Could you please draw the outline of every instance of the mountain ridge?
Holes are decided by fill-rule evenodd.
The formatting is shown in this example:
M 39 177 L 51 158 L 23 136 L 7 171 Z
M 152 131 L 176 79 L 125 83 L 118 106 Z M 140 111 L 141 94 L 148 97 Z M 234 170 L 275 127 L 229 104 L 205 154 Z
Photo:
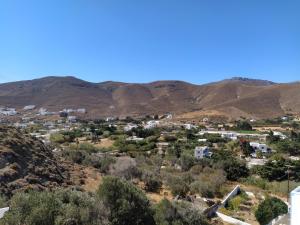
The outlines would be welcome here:
M 114 81 L 107 81 L 95 83 L 82 80 L 72 76 L 61 77 L 49 76 L 38 79 L 5 83 L 0 84 L 0 105 L 9 107 L 22 108 L 26 105 L 34 104 L 38 107 L 44 107 L 50 110 L 60 110 L 64 108 L 86 108 L 90 117 L 117 116 L 139 116 L 151 114 L 162 114 L 170 112 L 174 114 L 179 115 L 191 112 L 197 112 L 201 115 L 208 110 L 213 110 L 221 113 L 228 117 L 236 118 L 242 116 L 257 118 L 275 117 L 289 113 L 299 114 L 300 110 L 300 83 L 277 83 L 270 81 L 239 77 L 235 77 L 211 83 L 199 85 L 177 80 L 163 80 L 146 83 L 129 83 Z

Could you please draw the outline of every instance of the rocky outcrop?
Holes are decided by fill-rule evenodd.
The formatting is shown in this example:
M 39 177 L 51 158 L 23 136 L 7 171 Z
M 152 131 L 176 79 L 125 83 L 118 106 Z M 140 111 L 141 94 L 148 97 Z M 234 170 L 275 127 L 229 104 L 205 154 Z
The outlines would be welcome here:
M 69 173 L 61 163 L 59 163 L 52 153 L 42 142 L 35 138 L 14 128 L 4 126 L 0 126 L 0 194 L 9 196 L 19 190 L 38 189 L 38 190 L 49 189 L 70 184 L 69 177 Z

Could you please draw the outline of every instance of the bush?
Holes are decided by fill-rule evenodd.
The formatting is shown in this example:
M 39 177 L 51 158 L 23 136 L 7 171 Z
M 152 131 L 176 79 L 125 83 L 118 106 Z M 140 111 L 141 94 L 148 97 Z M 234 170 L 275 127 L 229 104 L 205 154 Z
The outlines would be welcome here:
M 236 181 L 241 178 L 243 177 L 247 177 L 249 175 L 249 171 L 244 162 L 234 159 L 230 160 L 226 160 L 224 163 L 224 171 L 225 169 L 227 179 L 232 181 Z
M 143 174 L 143 179 L 145 186 L 145 190 L 151 192 L 158 192 L 162 186 L 162 182 L 160 178 L 157 176 L 151 173 L 147 173 Z
M 255 212 L 255 216 L 257 220 L 261 225 L 265 225 L 267 224 L 273 219 L 279 216 L 280 215 L 285 214 L 288 212 L 288 208 L 286 204 L 281 200 L 277 198 L 273 197 L 269 198 L 267 198 L 267 199 L 260 203 L 256 211 Z
M 5 198 L 4 197 L 0 195 L 0 208 L 3 208 L 8 206 L 8 205 Z
M 180 158 L 181 167 L 183 171 L 187 171 L 194 165 L 195 161 L 194 157 L 192 155 L 186 154 L 182 154 Z
M 241 198 L 241 196 L 237 196 L 229 200 L 228 204 L 228 208 L 231 210 L 236 211 L 240 208 L 239 207 L 244 200 L 245 199 Z
M 105 213 L 108 209 L 104 209 L 101 202 L 96 200 L 94 197 L 85 193 L 77 191 L 63 191 L 49 192 L 43 191 L 45 192 L 39 192 L 19 193 L 15 194 L 11 200 L 10 209 L 0 221 L 0 225 L 14 225 L 18 224 L 31 225 L 54 225 L 58 224 L 64 225 L 69 224 L 102 225 L 107 224 L 107 217 Z
M 167 183 L 168 187 L 170 188 L 173 195 L 176 196 L 178 195 L 184 198 L 189 191 L 189 187 L 187 183 L 182 179 L 180 177 L 174 176 L 172 176 L 168 178 Z
M 128 157 L 119 157 L 115 163 L 110 167 L 110 175 L 111 175 L 127 179 L 128 180 L 130 180 L 134 178 L 140 178 L 142 174 L 141 175 L 141 171 L 137 168 L 135 159 Z
M 109 171 L 110 165 L 111 165 L 117 161 L 114 158 L 107 156 L 104 157 L 100 158 L 99 163 L 99 167 L 95 167 L 98 168 L 99 168 L 100 172 L 105 173 L 107 173 Z
M 243 180 L 241 181 L 249 185 L 253 185 L 258 187 L 264 190 L 266 190 L 268 187 L 268 183 L 265 179 L 259 178 L 252 176 L 250 176 L 246 178 L 241 179 Z
M 100 186 L 98 191 L 98 195 L 103 201 L 106 207 L 110 210 L 109 219 L 112 225 L 126 225 L 130 224 L 141 225 L 153 225 L 155 224 L 153 216 L 153 212 L 150 207 L 150 204 L 144 193 L 129 182 L 116 177 L 104 177 L 103 182 Z
M 252 127 L 250 123 L 246 121 L 237 121 L 236 125 L 236 129 L 239 130 L 243 130 L 252 131 Z
M 200 175 L 197 181 L 193 182 L 191 185 L 191 192 L 194 193 L 198 193 L 203 197 L 212 198 L 216 195 L 222 195 L 220 189 L 224 183 L 225 183 L 226 179 L 224 172 L 221 170 L 216 170 L 206 167 Z
M 65 142 L 65 139 L 63 134 L 57 133 L 53 133 L 55 134 L 51 134 L 50 137 L 50 141 L 53 143 L 57 144 L 61 144 Z
M 155 221 L 157 225 L 206 225 L 208 224 L 203 215 L 200 214 L 198 210 L 192 208 L 194 207 L 189 204 L 190 203 L 182 202 L 172 203 L 166 199 L 163 199 L 160 203 L 155 206 Z

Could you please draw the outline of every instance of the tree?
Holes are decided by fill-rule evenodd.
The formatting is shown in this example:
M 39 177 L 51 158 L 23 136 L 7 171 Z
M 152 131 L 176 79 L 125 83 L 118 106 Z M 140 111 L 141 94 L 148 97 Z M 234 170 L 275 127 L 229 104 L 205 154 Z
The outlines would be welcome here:
M 257 220 L 261 225 L 265 225 L 267 224 L 273 219 L 279 216 L 280 215 L 285 214 L 288 212 L 288 208 L 286 204 L 281 200 L 277 198 L 273 197 L 265 199 L 263 202 L 262 201 L 259 205 L 255 213 L 255 216 Z
M 242 177 L 244 177 L 248 176 L 249 172 L 248 168 L 247 168 L 245 163 L 236 159 L 229 159 L 231 160 L 226 160 L 224 163 L 224 169 L 226 173 L 226 176 L 228 180 L 235 181 Z
M 237 121 L 236 126 L 237 130 L 243 130 L 252 131 L 252 127 L 251 124 L 246 121 L 242 120 L 244 121 Z
M 199 210 L 193 208 L 190 203 L 182 202 L 172 203 L 166 199 L 163 199 L 160 203 L 155 206 L 155 221 L 157 225 L 206 225 L 208 224 L 206 220 L 204 218 L 199 212 Z
M 144 193 L 128 181 L 115 177 L 108 176 L 103 179 L 103 183 L 101 184 L 97 193 L 100 198 L 104 203 L 104 204 L 110 211 L 109 219 L 112 225 L 125 225 L 129 224 L 142 225 L 154 225 L 153 211 L 151 210 L 149 201 L 146 197 Z
M 181 166 L 183 171 L 187 171 L 194 165 L 195 161 L 194 157 L 192 155 L 188 154 L 182 154 L 180 158 L 180 160 Z
M 268 137 L 267 135 L 267 142 L 271 144 L 271 143 L 275 143 L 279 141 L 280 141 L 280 136 L 275 136 L 273 131 L 271 130 L 269 133 Z
M 225 182 L 226 180 L 225 174 L 223 170 L 219 169 L 214 169 L 207 167 L 205 167 L 202 173 L 200 173 L 199 177 L 196 181 L 191 184 L 191 192 L 194 193 L 198 193 L 203 197 L 213 198 L 216 194 L 220 194 L 220 189 Z
M 254 149 L 253 148 L 248 141 L 241 140 L 243 141 L 240 142 L 240 146 L 242 151 L 245 156 L 249 156 L 253 151 L 254 153 Z
M 145 184 L 145 190 L 151 192 L 158 192 L 160 189 L 162 185 L 162 181 L 161 180 L 158 176 L 151 173 L 144 173 L 143 176 L 143 180 Z
M 179 196 L 183 197 L 187 196 L 186 195 L 189 191 L 189 185 L 180 177 L 174 176 L 168 177 L 167 184 L 171 190 L 172 194 L 175 196 L 179 195 Z
M 257 172 L 261 177 L 270 180 L 268 181 L 279 180 L 283 180 L 287 178 L 286 175 L 286 169 L 285 164 L 286 166 L 286 160 L 282 158 L 281 158 L 277 160 L 271 160 L 267 161 L 265 165 L 259 166 L 257 168 Z
M 14 225 L 18 224 L 27 225 L 74 225 L 72 224 L 81 225 L 108 225 L 107 214 L 108 210 L 104 208 L 103 204 L 92 195 L 78 191 L 63 190 L 53 192 L 45 191 L 40 192 L 32 191 L 28 193 L 18 193 L 14 195 L 10 201 L 10 209 L 0 221 L 0 225 Z

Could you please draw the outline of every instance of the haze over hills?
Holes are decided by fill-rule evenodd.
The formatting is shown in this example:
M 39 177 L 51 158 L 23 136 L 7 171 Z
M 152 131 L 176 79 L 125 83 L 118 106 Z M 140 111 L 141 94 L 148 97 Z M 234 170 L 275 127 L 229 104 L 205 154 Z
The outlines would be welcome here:
M 155 114 L 161 114 L 169 112 L 173 113 L 184 118 L 190 118 L 199 117 L 209 113 L 213 113 L 227 116 L 231 118 L 236 118 L 242 116 L 252 118 L 263 118 L 274 117 L 290 113 L 298 114 L 300 111 L 300 83 L 289 83 L 279 84 L 269 81 L 244 78 L 237 77 L 217 82 L 201 85 L 196 85 L 181 81 L 159 81 L 148 83 L 130 83 L 114 82 L 110 81 L 98 83 L 93 83 L 78 79 L 74 77 L 66 76 L 68 77 L 46 77 L 38 79 L 0 84 L 0 106 L 14 107 L 20 109 L 27 105 L 33 104 L 38 107 L 44 107 L 50 110 L 57 111 L 66 108 L 86 108 L 90 117 L 121 116 L 135 116 Z

